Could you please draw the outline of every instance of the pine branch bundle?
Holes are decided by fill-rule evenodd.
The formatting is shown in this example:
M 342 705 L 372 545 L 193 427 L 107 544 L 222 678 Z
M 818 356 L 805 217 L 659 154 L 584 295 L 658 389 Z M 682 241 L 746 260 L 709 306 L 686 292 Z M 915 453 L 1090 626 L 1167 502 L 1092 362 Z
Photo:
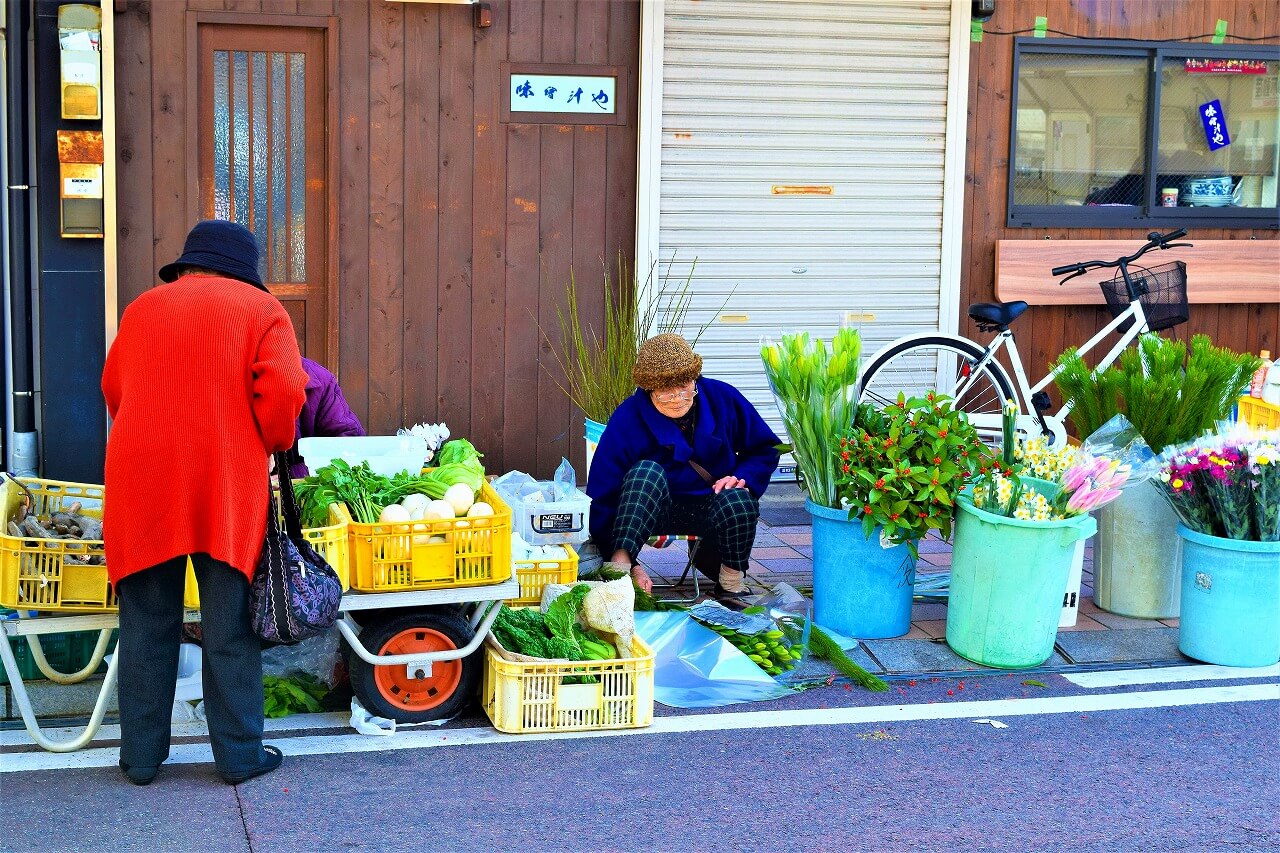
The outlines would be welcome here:
M 1115 365 L 1099 373 L 1092 371 L 1073 347 L 1060 356 L 1055 366 L 1063 367 L 1054 382 L 1065 400 L 1073 406 L 1069 416 L 1078 435 L 1085 438 L 1117 413 L 1124 414 L 1157 454 L 1169 445 L 1191 440 L 1227 416 L 1260 362 L 1257 357 L 1214 346 L 1206 334 L 1192 337 L 1189 357 L 1184 343 L 1147 333 L 1140 338 L 1137 346 L 1124 351 Z

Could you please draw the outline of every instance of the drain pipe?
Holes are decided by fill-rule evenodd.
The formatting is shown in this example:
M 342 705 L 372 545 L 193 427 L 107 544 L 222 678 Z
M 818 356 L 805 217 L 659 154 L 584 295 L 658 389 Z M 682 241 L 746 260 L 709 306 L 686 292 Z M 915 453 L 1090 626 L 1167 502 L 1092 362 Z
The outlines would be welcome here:
M 7 236 L 6 312 L 8 348 L 6 358 L 11 400 L 12 425 L 7 424 L 9 455 L 6 468 L 18 476 L 35 476 L 38 472 L 38 437 L 36 432 L 30 275 L 31 263 L 30 203 L 29 66 L 31 4 L 26 0 L 6 3 L 8 15 L 5 28 L 6 56 L 5 126 L 6 158 L 5 168 Z

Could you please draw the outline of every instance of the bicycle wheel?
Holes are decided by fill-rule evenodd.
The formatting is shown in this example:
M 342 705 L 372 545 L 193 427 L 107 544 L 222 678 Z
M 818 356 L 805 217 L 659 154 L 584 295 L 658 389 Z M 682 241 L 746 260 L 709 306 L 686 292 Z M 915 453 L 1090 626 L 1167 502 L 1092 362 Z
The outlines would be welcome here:
M 877 355 L 864 371 L 859 401 L 881 406 L 896 402 L 898 395 L 921 396 L 932 390 L 954 397 L 956 409 L 971 415 L 1000 415 L 1004 401 L 1013 398 L 1013 386 L 1002 366 L 993 360 L 974 371 L 985 350 L 964 338 L 937 335 L 902 342 Z M 994 429 L 994 437 L 999 439 L 999 429 Z M 984 439 L 990 431 L 983 428 Z

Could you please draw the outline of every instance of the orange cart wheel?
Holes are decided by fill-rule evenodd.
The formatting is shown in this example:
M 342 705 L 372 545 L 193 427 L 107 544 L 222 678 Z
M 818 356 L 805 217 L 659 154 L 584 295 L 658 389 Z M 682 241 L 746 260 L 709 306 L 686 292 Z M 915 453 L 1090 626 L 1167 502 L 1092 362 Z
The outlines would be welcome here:
M 478 651 L 465 659 L 433 663 L 429 677 L 411 677 L 405 665 L 371 665 L 353 653 L 349 655 L 353 691 L 371 713 L 406 723 L 454 717 L 475 695 L 481 671 L 481 659 Z M 366 628 L 360 633 L 360 640 L 367 650 L 379 656 L 435 652 L 465 647 L 474 635 L 467 621 L 455 613 L 439 611 L 416 611 L 401 614 Z

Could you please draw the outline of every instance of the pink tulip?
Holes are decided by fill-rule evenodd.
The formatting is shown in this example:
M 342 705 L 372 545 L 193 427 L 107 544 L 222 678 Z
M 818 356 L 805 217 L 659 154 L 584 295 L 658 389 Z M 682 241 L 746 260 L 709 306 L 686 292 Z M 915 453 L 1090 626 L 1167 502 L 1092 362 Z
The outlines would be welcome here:
M 1101 492 L 1082 489 L 1073 493 L 1066 504 L 1066 509 L 1068 513 L 1075 514 L 1082 514 L 1090 511 L 1097 501 L 1097 497 Z
M 1087 481 L 1087 470 L 1088 466 L 1084 464 L 1077 464 L 1068 470 L 1064 475 L 1062 481 L 1062 488 L 1064 492 L 1073 492 L 1080 488 Z

